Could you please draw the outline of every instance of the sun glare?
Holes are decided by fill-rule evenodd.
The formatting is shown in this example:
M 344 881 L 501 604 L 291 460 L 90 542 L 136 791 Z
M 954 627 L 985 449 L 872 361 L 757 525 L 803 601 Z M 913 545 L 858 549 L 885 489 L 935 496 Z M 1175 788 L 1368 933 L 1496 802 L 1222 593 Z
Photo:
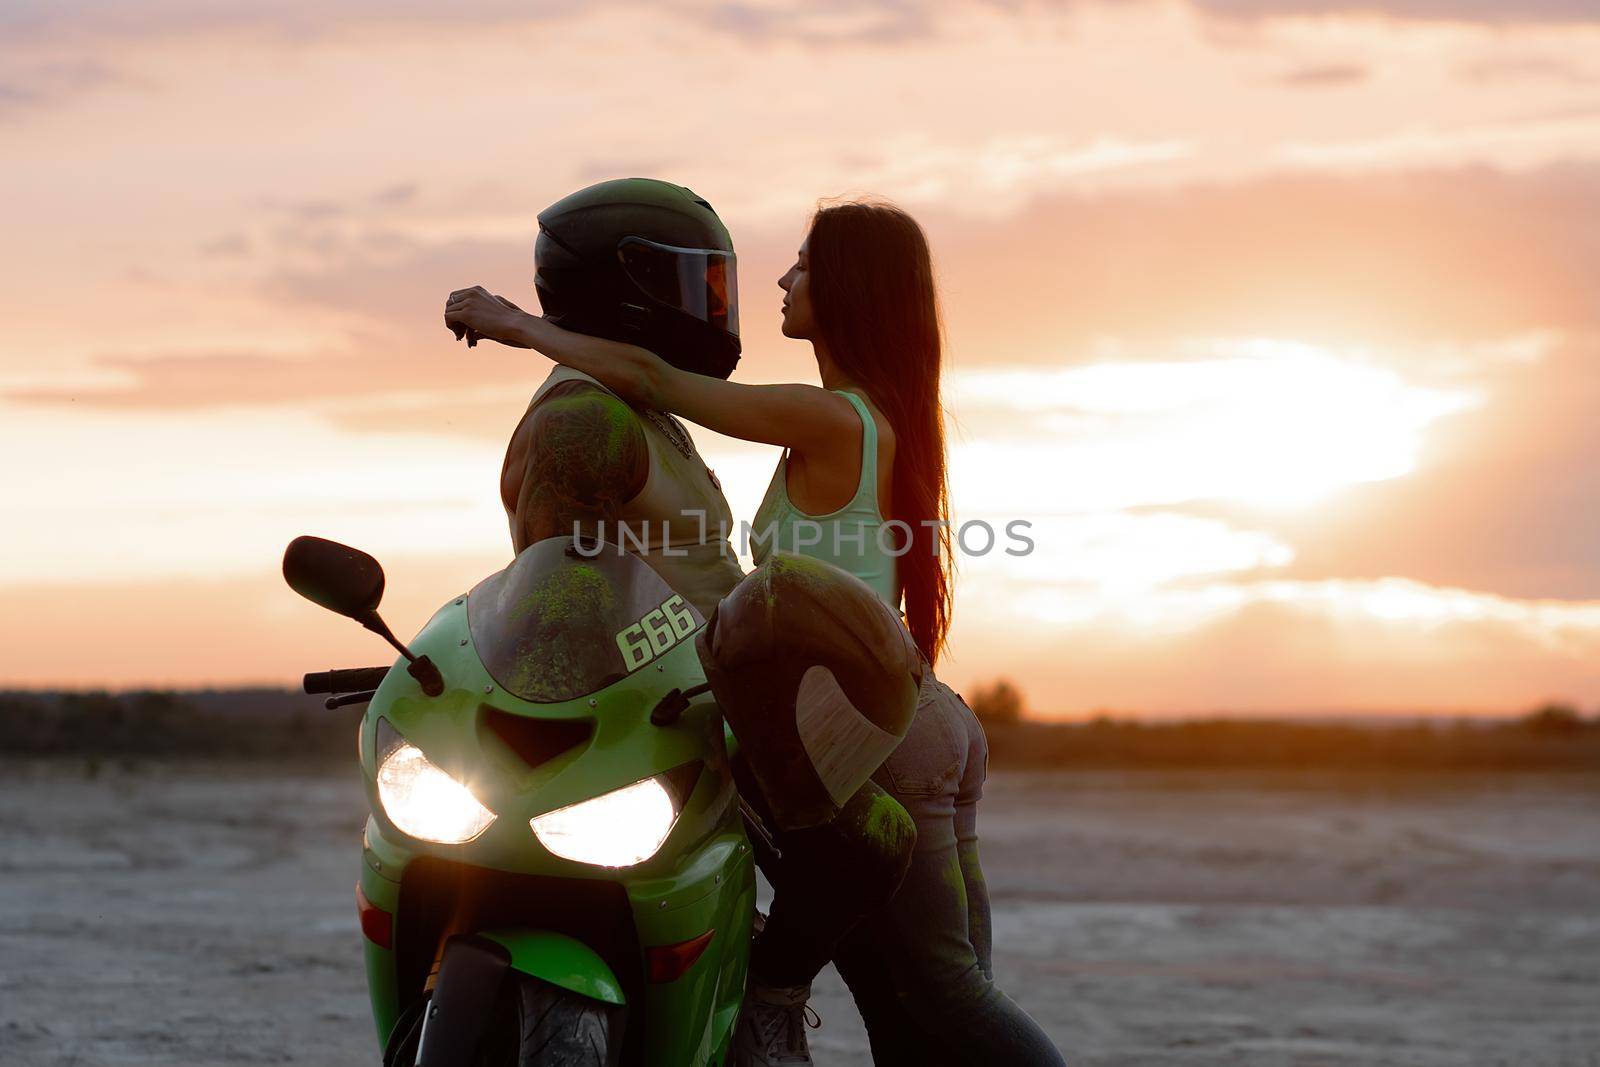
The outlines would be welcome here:
M 975 371 L 958 377 L 951 392 L 956 404 L 1009 408 L 1048 433 L 1047 443 L 973 445 L 964 458 L 977 469 L 953 480 L 959 488 L 974 488 L 965 505 L 987 511 L 1028 500 L 1052 512 L 1072 512 L 1211 499 L 1275 508 L 1298 508 L 1321 500 L 1342 486 L 1401 477 L 1415 470 L 1428 428 L 1442 417 L 1477 406 L 1484 398 L 1474 390 L 1417 385 L 1359 354 L 1339 355 L 1308 345 L 1276 340 L 1222 342 L 1200 358 L 1182 361 L 1104 362 L 1052 371 L 1013 369 Z M 1041 494 L 1038 475 L 1042 463 L 1054 473 L 1050 489 Z

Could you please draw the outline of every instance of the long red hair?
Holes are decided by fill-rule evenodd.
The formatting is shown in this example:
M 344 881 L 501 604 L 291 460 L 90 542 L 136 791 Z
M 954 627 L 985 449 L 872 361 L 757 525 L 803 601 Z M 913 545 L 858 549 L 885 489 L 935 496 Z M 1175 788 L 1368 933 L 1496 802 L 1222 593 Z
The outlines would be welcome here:
M 908 629 L 923 655 L 933 664 L 943 647 L 953 611 L 946 455 L 940 391 L 942 332 L 931 254 L 924 232 L 914 219 L 898 207 L 883 202 L 848 202 L 821 206 L 811 220 L 808 245 L 810 297 L 820 335 L 834 364 L 862 386 L 892 426 L 897 446 L 892 473 L 892 516 L 911 528 L 911 545 L 898 559 Z

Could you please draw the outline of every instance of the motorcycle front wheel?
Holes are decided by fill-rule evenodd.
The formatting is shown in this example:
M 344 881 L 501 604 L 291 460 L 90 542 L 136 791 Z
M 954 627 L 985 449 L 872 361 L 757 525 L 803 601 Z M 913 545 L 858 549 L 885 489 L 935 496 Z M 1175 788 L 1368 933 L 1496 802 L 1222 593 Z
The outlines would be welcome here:
M 613 1008 L 528 976 L 514 975 L 503 990 L 478 1060 L 482 1067 L 607 1067 L 611 1062 Z
M 612 1067 L 614 1009 L 526 975 L 512 974 L 500 992 L 487 1031 L 473 1062 L 479 1067 Z M 384 1064 L 411 1066 L 416 1062 L 422 1015 L 428 1010 L 425 998 L 401 1024 L 403 1034 L 386 1052 Z

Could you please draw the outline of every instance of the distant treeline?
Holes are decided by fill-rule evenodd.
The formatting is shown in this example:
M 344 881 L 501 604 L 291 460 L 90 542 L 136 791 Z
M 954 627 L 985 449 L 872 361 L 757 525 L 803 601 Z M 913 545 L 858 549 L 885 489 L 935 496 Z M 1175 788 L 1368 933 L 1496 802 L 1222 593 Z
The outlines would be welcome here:
M 993 762 L 999 766 L 1076 769 L 1203 768 L 1273 768 L 1461 770 L 1600 770 L 1600 719 L 1586 720 L 1560 706 L 1542 709 L 1516 720 L 1431 720 L 1409 723 L 1339 723 L 1225 718 L 1154 722 L 1101 718 L 1085 723 L 1061 725 L 1024 721 L 985 721 Z
M 1600 770 L 1600 719 L 1586 719 L 1564 706 L 1549 706 L 1516 720 L 1434 720 L 1409 725 L 1314 722 L 1226 718 L 1157 722 L 1100 718 L 1083 724 L 985 720 L 995 766 L 1074 769 L 1201 768 L 1305 768 L 1455 770 Z M 298 766 L 354 762 L 359 706 L 326 711 L 321 699 L 282 689 L 96 692 L 0 692 L 0 755 L 285 760 Z
M 293 690 L 263 688 L 226 690 L 102 692 L 0 692 L 0 754 L 36 756 L 76 755 L 103 757 L 284 759 L 303 764 L 356 759 L 356 730 L 364 709 L 360 705 L 327 711 L 321 697 L 310 697 Z

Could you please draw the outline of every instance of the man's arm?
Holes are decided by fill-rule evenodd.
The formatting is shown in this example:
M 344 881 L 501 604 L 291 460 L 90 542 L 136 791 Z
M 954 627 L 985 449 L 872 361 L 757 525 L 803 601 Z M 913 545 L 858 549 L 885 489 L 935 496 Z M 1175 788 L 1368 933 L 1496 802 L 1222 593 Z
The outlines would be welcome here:
M 575 522 L 588 531 L 601 519 L 615 519 L 621 507 L 641 490 L 649 473 L 649 448 L 635 412 L 616 397 L 586 382 L 568 382 L 556 387 L 539 402 L 517 428 L 508 449 L 501 481 L 502 499 L 508 513 L 514 550 L 519 553 L 534 542 L 555 535 L 571 535 Z

